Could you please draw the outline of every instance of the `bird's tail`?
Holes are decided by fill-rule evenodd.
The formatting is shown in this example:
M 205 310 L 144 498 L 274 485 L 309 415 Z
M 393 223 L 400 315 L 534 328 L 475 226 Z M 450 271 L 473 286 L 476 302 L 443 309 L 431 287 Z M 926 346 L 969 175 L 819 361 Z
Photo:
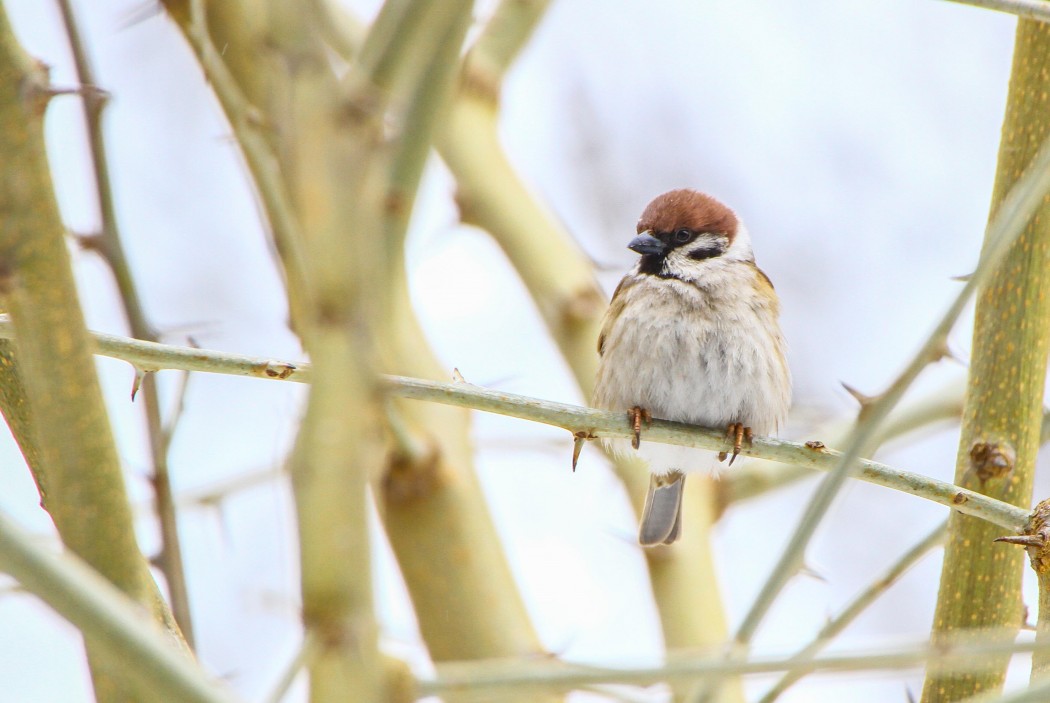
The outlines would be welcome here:
M 681 528 L 682 497 L 685 477 L 681 472 L 673 471 L 665 475 L 650 474 L 650 482 L 641 520 L 639 535 L 639 543 L 644 546 L 653 546 L 661 544 L 671 544 L 679 537 Z

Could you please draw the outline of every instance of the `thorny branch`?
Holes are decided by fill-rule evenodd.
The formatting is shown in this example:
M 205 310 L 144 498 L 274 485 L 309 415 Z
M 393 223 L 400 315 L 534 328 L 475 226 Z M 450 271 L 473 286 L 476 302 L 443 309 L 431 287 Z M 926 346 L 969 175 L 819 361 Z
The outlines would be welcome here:
M 588 438 L 629 438 L 634 435 L 626 413 L 598 410 L 487 389 L 467 383 L 447 383 L 395 376 L 384 376 L 384 387 L 393 395 L 481 410 L 560 427 L 575 436 L 581 433 Z M 172 369 L 301 382 L 309 382 L 310 368 L 309 363 L 298 363 L 140 341 L 114 335 L 94 333 L 97 354 L 124 360 L 138 367 L 151 370 Z M 1016 533 L 1023 530 L 1029 515 L 1027 511 L 955 485 L 865 459 L 858 459 L 856 477 L 868 482 L 909 493 L 983 519 Z M 843 456 L 815 440 L 799 443 L 765 437 L 755 437 L 751 446 L 745 446 L 741 454 L 829 472 Z M 643 435 L 643 440 L 721 451 L 726 448 L 724 431 L 655 419 Z M 0 316 L 0 338 L 12 338 L 15 330 L 5 316 Z

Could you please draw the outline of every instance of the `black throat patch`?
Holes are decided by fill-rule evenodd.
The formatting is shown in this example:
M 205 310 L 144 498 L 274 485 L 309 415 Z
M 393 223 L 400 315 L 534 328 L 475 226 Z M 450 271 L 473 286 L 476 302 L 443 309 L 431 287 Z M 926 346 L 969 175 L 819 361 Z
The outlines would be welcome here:
M 663 269 L 665 261 L 665 257 L 657 254 L 647 254 L 640 257 L 639 269 L 639 273 L 643 274 L 667 277 L 663 273 Z

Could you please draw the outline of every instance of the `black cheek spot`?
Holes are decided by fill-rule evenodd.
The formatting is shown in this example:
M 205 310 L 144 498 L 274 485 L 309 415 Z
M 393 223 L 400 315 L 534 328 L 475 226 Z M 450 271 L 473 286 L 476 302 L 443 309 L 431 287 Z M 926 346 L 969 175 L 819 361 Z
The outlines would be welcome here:
M 695 260 L 703 260 L 715 257 L 720 255 L 724 252 L 719 246 L 709 246 L 707 247 L 699 247 L 689 252 L 688 257 Z

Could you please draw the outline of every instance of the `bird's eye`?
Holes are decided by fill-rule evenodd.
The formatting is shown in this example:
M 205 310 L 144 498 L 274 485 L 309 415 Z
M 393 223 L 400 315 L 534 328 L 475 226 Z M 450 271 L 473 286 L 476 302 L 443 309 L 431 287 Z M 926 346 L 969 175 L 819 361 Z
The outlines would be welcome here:
M 694 235 L 693 231 L 689 229 L 684 228 L 677 230 L 674 234 L 674 238 L 675 242 L 680 244 L 685 243 L 691 240 Z

